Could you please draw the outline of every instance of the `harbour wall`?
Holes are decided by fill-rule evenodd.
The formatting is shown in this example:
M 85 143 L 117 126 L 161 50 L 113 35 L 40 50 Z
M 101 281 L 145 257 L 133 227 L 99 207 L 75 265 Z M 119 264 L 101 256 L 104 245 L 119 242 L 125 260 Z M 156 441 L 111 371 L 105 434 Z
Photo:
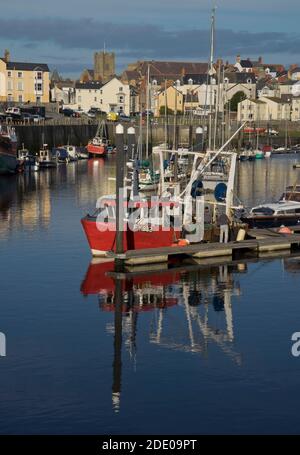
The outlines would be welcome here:
M 44 143 L 51 147 L 68 144 L 79 146 L 86 146 L 89 140 L 95 136 L 97 129 L 97 122 L 84 123 L 59 124 L 23 125 L 15 125 L 18 138 L 18 149 L 23 146 L 33 152 L 37 152 L 41 148 Z M 174 134 L 174 128 L 171 124 L 167 127 L 159 125 L 151 127 L 149 131 L 149 144 L 156 145 L 166 141 L 173 146 Z M 196 126 L 191 127 L 187 125 L 178 125 L 177 130 L 178 146 L 189 146 L 195 143 L 195 134 Z M 260 137 L 258 141 L 262 144 L 269 142 L 281 146 L 285 143 L 285 135 L 282 134 L 278 137 Z M 115 123 L 108 123 L 106 126 L 107 130 L 107 134 L 111 144 L 115 144 Z M 244 143 L 249 141 L 248 134 L 241 134 L 234 140 L 232 145 L 238 148 Z M 291 138 L 289 134 L 289 142 L 293 144 L 300 143 L 300 134 L 295 131 Z M 127 142 L 127 130 L 131 125 L 129 122 L 124 125 L 125 145 Z M 146 128 L 144 125 L 142 135 L 142 142 L 145 143 L 146 135 Z M 139 135 L 139 127 L 136 127 L 136 134 Z M 139 140 L 137 136 L 136 142 Z

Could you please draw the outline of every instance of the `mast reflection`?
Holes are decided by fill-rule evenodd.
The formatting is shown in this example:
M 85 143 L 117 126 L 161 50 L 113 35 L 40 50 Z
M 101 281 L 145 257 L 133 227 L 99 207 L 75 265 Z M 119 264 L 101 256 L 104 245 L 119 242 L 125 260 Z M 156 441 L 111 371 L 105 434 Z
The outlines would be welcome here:
M 241 365 L 241 356 L 234 348 L 234 329 L 232 297 L 241 295 L 240 287 L 236 275 L 247 272 L 247 265 L 243 264 L 210 266 L 199 261 L 180 265 L 172 264 L 162 269 L 163 265 L 152 266 L 151 270 L 139 267 L 127 268 L 119 273 L 113 261 L 100 259 L 91 261 L 81 286 L 81 292 L 85 295 L 97 295 L 100 311 L 114 312 L 114 321 L 106 326 L 106 331 L 114 336 L 113 382 L 112 387 L 112 401 L 114 412 L 119 412 L 120 406 L 122 379 L 122 345 L 124 346 L 135 368 L 137 363 L 137 335 L 139 322 L 139 330 L 143 330 L 144 324 L 150 325 L 150 332 L 147 328 L 147 336 L 150 343 L 164 348 L 208 357 L 210 345 L 215 345 L 237 365 Z

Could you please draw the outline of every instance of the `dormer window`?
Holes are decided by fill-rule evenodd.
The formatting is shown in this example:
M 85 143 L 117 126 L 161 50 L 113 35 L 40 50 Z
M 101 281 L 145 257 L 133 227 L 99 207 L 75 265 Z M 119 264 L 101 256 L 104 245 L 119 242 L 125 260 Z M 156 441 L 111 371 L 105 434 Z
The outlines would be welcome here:
M 224 78 L 224 83 L 227 84 L 229 83 L 229 78 L 225 77 L 227 78 Z
M 157 80 L 155 79 L 152 81 L 152 85 L 156 86 L 157 84 Z
M 252 82 L 252 81 L 249 77 L 247 80 L 248 85 L 249 84 L 253 83 Z
M 189 85 L 193 85 L 193 79 L 189 78 L 191 79 L 188 79 L 188 83 Z
M 180 85 L 180 80 L 176 80 L 176 86 L 179 87 Z

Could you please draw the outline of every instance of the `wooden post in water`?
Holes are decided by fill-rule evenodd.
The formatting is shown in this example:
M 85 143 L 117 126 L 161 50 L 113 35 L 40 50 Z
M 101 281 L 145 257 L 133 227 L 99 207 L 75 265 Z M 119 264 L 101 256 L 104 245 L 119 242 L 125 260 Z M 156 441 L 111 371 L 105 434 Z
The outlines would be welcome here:
M 203 151 L 203 128 L 199 126 L 199 127 L 196 128 L 196 135 L 194 149 L 196 151 Z
M 133 196 L 137 196 L 139 195 L 139 191 L 138 170 L 138 153 L 136 145 L 135 128 L 131 127 L 129 127 L 127 131 L 128 145 L 128 157 L 130 156 L 133 161 L 133 175 L 132 179 L 133 185 Z
M 129 127 L 127 130 L 128 154 L 128 158 L 134 159 L 136 150 L 135 149 L 136 142 L 135 133 L 135 128 L 133 127 Z
M 124 148 L 124 127 L 119 123 L 116 127 L 116 188 L 116 254 L 123 254 L 124 252 L 123 238 L 124 238 L 123 232 L 124 230 L 124 169 L 125 165 Z
M 114 349 L 113 372 L 112 397 L 112 401 L 114 412 L 118 413 L 120 409 L 121 383 L 122 367 L 122 313 L 123 291 L 122 281 L 120 278 L 116 278 L 115 281 L 114 309 Z M 118 271 L 118 267 L 116 264 L 116 271 Z

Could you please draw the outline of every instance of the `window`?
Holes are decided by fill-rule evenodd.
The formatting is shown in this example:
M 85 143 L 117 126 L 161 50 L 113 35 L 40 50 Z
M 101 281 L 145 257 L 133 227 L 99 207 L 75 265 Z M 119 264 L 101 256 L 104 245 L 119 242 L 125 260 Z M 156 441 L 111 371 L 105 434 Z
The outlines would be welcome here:
M 12 95 L 8 95 L 8 101 L 11 102 L 13 101 L 13 96 Z
M 118 101 L 118 103 L 123 103 L 124 101 L 124 96 L 121 95 L 117 98 L 119 98 Z
M 18 82 L 18 91 L 23 91 L 23 82 Z
M 120 87 L 119 90 L 121 93 L 123 91 L 123 87 Z
M 91 93 L 91 90 L 89 90 L 89 93 Z
M 96 93 L 97 93 L 97 90 L 93 91 Z
M 13 83 L 10 79 L 8 82 L 8 90 L 13 90 Z
M 42 91 L 42 84 L 41 83 L 37 83 L 36 85 L 35 83 L 35 90 L 38 91 Z
M 42 72 L 38 71 L 40 72 L 37 72 L 37 79 L 42 79 Z
M 97 97 L 94 97 L 94 101 L 97 102 Z
M 23 95 L 19 95 L 18 97 L 18 101 L 21 102 L 23 102 Z
M 12 77 L 12 72 L 10 71 L 8 71 L 8 77 Z
M 22 78 L 23 77 L 23 73 L 22 72 L 18 72 L 18 78 Z
M 103 94 L 103 90 L 101 88 L 100 92 L 101 96 Z
M 104 103 L 103 102 L 102 98 L 101 100 L 100 98 L 100 104 Z

